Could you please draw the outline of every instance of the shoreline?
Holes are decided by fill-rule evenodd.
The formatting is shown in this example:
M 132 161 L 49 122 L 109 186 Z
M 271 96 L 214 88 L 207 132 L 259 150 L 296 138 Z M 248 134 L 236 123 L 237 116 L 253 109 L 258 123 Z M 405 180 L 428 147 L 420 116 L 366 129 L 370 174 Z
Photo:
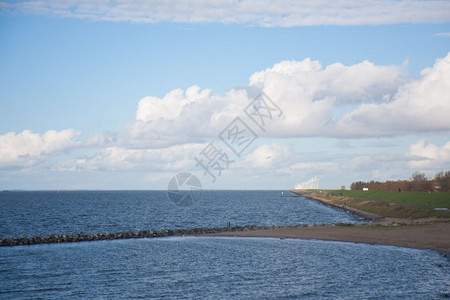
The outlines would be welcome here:
M 433 218 L 411 219 L 386 217 L 348 206 L 345 201 L 336 203 L 325 195 L 298 190 L 289 190 L 299 196 L 318 201 L 325 205 L 357 215 L 370 222 L 350 224 L 345 223 L 329 224 L 302 224 L 282 226 L 262 226 L 252 225 L 209 228 L 204 227 L 198 228 L 150 230 L 127 232 L 105 233 L 51 234 L 46 236 L 10 237 L 0 238 L 0 246 L 20 246 L 40 244 L 83 242 L 106 240 L 145 238 L 153 238 L 175 236 L 216 236 L 239 237 L 261 237 L 284 238 L 314 239 L 319 240 L 389 245 L 403 247 L 432 250 L 444 253 L 450 254 L 450 241 L 448 237 L 450 233 L 450 220 Z
M 450 231 L 450 223 L 430 223 L 432 224 L 409 225 L 393 225 L 389 226 L 377 225 L 332 225 L 322 225 L 313 227 L 293 226 L 274 228 L 259 230 L 227 232 L 202 234 L 201 236 L 254 237 L 288 238 L 309 239 L 323 240 L 385 245 L 439 251 L 443 253 L 450 254 L 450 239 L 447 238 Z
M 373 224 L 363 223 L 349 224 L 345 223 L 331 224 L 303 224 L 284 226 L 259 226 L 253 225 L 211 228 L 197 228 L 173 230 L 122 232 L 112 234 L 108 233 L 102 234 L 49 235 L 44 237 L 29 237 L 0 239 L 0 247 L 23 246 L 42 244 L 54 244 L 108 240 L 147 238 L 158 238 L 176 236 L 258 237 L 312 239 L 321 240 L 390 245 L 395 246 L 422 249 L 433 250 L 444 253 L 450 254 L 450 240 L 448 236 L 450 232 L 450 222 L 428 222 L 411 225 L 398 223 L 387 225 L 381 223 Z
M 331 206 L 335 208 L 337 208 L 341 210 L 345 210 L 349 212 L 360 216 L 366 219 L 373 221 L 378 221 L 386 219 L 386 218 L 380 215 L 379 215 L 348 206 L 342 205 L 340 205 L 333 203 L 329 200 L 324 197 L 321 197 L 315 193 L 305 192 L 301 190 L 291 189 L 293 190 L 288 190 L 291 192 L 301 197 L 302 197 L 310 199 L 315 200 L 325 205 Z

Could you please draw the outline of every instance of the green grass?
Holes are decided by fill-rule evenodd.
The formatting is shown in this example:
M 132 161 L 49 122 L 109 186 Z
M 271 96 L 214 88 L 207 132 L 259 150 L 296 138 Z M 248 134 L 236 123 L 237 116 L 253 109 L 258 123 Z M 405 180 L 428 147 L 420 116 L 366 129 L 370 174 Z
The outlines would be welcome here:
M 441 207 L 450 208 L 450 193 L 438 193 L 416 192 L 399 192 L 381 191 L 377 191 L 337 190 L 327 190 L 323 192 L 332 193 L 336 195 L 340 195 L 342 193 L 343 196 L 365 199 L 396 203 L 419 206 L 424 207 Z
M 450 210 L 443 211 L 433 209 L 436 207 L 443 207 L 450 208 L 450 193 L 436 193 L 406 192 L 368 191 L 353 191 L 331 190 L 309 190 L 304 192 L 306 197 L 310 194 L 325 198 L 332 203 L 338 205 L 351 207 L 382 216 L 387 217 L 407 219 L 413 219 L 430 218 L 434 217 L 441 218 L 450 219 Z

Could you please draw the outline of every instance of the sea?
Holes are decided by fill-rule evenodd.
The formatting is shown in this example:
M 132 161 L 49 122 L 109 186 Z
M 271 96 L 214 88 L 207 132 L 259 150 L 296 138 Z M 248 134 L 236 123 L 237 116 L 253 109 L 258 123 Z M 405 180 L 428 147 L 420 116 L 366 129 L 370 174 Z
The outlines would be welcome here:
M 450 297 L 450 259 L 448 255 L 434 251 L 380 245 L 299 239 L 224 237 L 181 237 L 172 237 L 117 240 L 7 247 L 0 247 L 0 299 L 103 299 L 137 298 L 144 299 L 404 299 L 441 299 Z M 14 191 L 0 193 L 0 238 L 70 233 L 107 233 L 206 227 L 225 227 L 228 221 L 232 225 L 277 225 L 347 223 L 367 222 L 360 217 L 310 199 L 296 196 L 286 191 L 202 191 L 201 196 L 195 204 L 187 207 L 180 207 L 171 202 L 166 191 Z

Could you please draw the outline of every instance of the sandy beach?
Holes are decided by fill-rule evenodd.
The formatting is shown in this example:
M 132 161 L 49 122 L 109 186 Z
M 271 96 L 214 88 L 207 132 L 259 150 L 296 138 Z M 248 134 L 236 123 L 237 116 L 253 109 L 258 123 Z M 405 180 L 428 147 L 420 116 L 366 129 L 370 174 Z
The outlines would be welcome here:
M 329 225 L 313 227 L 294 226 L 282 228 L 250 231 L 232 232 L 225 232 L 206 235 L 210 236 L 225 236 L 248 237 L 266 237 L 316 239 L 325 240 L 355 242 L 373 244 L 381 244 L 423 249 L 429 249 L 447 253 L 450 253 L 450 223 L 435 223 L 433 224 L 407 225 L 390 226 L 374 225 L 367 225 L 337 226 Z

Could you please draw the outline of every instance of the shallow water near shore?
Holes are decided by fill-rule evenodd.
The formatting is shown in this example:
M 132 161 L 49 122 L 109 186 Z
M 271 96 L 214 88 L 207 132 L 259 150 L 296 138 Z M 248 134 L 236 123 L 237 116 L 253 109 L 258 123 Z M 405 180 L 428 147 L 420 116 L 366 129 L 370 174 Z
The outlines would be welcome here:
M 135 297 L 154 298 L 165 297 L 183 299 L 203 298 L 250 299 L 310 298 L 385 299 L 405 298 L 430 299 L 443 297 L 449 293 L 450 271 L 450 262 L 448 257 L 433 251 L 411 249 L 388 246 L 292 239 L 260 238 L 180 237 L 106 241 L 12 247 L 0 249 L 0 298 L 126 298 Z

